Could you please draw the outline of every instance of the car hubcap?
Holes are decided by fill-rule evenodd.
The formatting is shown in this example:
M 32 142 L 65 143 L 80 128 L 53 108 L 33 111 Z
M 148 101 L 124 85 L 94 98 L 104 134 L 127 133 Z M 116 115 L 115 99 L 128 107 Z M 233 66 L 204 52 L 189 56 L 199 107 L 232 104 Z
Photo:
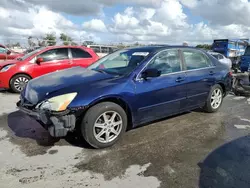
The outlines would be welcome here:
M 212 94 L 211 99 L 211 105 L 213 109 L 217 109 L 220 105 L 222 101 L 222 93 L 220 89 L 215 89 Z
M 102 143 L 107 143 L 111 142 L 116 139 L 119 135 L 122 129 L 122 126 L 123 124 L 121 116 L 116 112 L 112 111 L 107 111 L 109 112 L 105 112 L 98 117 L 94 125 L 93 129 L 94 135 L 97 140 Z
M 25 77 L 17 77 L 19 78 L 15 79 L 14 84 L 15 89 L 18 91 L 22 91 L 26 84 L 28 83 L 29 79 Z

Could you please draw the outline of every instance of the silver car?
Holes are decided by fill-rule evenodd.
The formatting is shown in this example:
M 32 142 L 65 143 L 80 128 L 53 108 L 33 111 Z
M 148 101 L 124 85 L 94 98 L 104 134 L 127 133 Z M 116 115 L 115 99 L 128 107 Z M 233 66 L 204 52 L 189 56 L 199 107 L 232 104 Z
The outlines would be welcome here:
M 232 67 L 232 61 L 228 58 L 221 54 L 216 52 L 213 52 L 209 51 L 208 53 L 210 54 L 222 63 L 226 65 L 231 69 Z

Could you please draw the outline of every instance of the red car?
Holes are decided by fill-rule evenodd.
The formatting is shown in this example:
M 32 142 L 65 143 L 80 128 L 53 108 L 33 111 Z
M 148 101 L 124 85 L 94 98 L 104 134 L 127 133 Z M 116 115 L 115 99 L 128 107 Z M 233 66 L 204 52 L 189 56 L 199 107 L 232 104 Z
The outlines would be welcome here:
M 2 60 L 6 60 L 15 59 L 19 57 L 22 57 L 24 54 L 16 52 L 13 51 L 9 49 L 5 46 L 1 44 L 0 45 L 0 61 Z
M 15 92 L 19 93 L 30 79 L 35 78 L 48 73 L 77 66 L 87 67 L 97 60 L 100 59 L 99 58 L 92 49 L 86 47 L 80 46 L 55 46 L 49 47 L 40 48 L 14 60 L 11 60 L 0 62 L 0 88 L 5 89 L 10 89 Z

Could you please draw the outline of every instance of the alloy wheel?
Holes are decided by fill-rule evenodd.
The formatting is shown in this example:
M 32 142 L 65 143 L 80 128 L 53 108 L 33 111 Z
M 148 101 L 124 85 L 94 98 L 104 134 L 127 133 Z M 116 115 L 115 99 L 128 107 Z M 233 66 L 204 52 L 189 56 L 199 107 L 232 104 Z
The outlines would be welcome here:
M 19 77 L 15 79 L 14 84 L 15 89 L 20 92 L 24 89 L 25 85 L 29 82 L 29 79 L 25 77 Z
M 114 111 L 109 111 L 102 113 L 97 119 L 94 124 L 93 129 L 94 135 L 97 140 L 102 143 L 108 143 L 113 141 L 118 137 L 121 132 L 123 124 L 123 122 L 120 114 Z
M 211 105 L 213 109 L 217 109 L 221 104 L 222 100 L 222 91 L 218 88 L 216 89 L 212 92 L 211 101 Z

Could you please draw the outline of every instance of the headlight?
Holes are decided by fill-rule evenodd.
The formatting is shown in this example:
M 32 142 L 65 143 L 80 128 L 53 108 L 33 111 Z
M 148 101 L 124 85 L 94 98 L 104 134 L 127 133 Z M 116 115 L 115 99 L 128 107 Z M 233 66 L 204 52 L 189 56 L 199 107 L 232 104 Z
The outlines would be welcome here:
M 46 109 L 52 111 L 64 111 L 73 100 L 76 97 L 77 93 L 68 93 L 70 94 L 66 94 L 54 97 L 47 100 L 37 105 L 37 108 L 42 109 Z
M 12 67 L 16 65 L 14 64 L 10 64 L 12 65 L 7 65 L 2 68 L 0 72 L 5 72 L 11 68 Z

